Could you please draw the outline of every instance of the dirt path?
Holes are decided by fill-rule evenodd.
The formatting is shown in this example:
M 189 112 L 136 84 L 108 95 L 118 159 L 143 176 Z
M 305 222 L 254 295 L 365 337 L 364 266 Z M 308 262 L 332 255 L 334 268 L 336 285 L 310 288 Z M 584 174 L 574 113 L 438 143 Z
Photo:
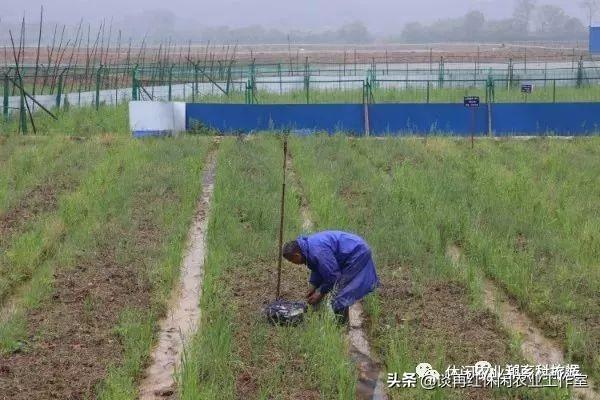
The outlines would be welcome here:
M 509 298 L 503 290 L 499 288 L 489 279 L 484 277 L 483 281 L 484 299 L 484 305 L 491 311 L 497 314 L 502 324 L 507 330 L 518 334 L 521 340 L 521 352 L 528 361 L 534 364 L 565 364 L 565 357 L 561 345 L 557 342 L 547 337 L 531 318 L 521 311 L 515 302 Z M 591 388 L 592 382 L 589 388 L 574 388 L 573 392 L 577 398 L 587 400 L 595 400 L 600 399 L 600 395 Z M 462 257 L 462 251 L 458 246 L 452 245 L 447 248 L 446 255 L 455 263 L 459 263 Z
M 361 400 L 382 400 L 387 399 L 385 392 L 385 387 L 381 378 L 381 371 L 379 366 L 372 356 L 369 342 L 365 333 L 364 328 L 363 308 L 361 302 L 357 302 L 349 309 L 349 322 L 348 337 L 350 344 L 350 355 L 357 368 L 359 373 L 359 377 L 356 390 L 356 399 Z M 308 233 L 314 229 L 308 202 L 301 188 L 300 182 L 295 173 L 293 167 L 293 158 L 289 153 L 289 174 L 292 184 L 298 188 L 301 201 L 300 211 L 303 219 L 303 230 Z
M 188 241 L 189 247 L 183 261 L 180 279 L 180 283 L 171 300 L 167 317 L 160 322 L 160 333 L 158 343 L 152 354 L 152 361 L 140 386 L 140 399 L 145 400 L 158 399 L 172 396 L 175 392 L 176 386 L 174 374 L 179 368 L 184 345 L 196 330 L 200 315 L 200 307 L 199 302 L 203 277 L 203 267 L 206 249 L 205 243 L 209 209 L 214 187 L 216 164 L 216 151 L 212 151 L 208 158 L 208 163 L 203 176 L 203 191 L 198 203 L 196 216 L 189 232 Z

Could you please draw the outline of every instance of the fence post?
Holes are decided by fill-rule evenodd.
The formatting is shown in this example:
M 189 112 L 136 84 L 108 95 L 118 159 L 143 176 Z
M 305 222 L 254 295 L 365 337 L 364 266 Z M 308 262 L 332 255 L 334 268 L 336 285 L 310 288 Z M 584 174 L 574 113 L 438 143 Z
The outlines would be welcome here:
M 198 72 L 197 67 L 198 66 L 194 65 L 194 84 L 192 94 L 192 101 L 195 102 L 196 96 L 198 89 Z
M 427 80 L 427 84 L 426 97 L 426 103 L 429 104 L 430 102 L 430 82 L 431 81 Z
M 556 103 L 556 79 L 554 79 L 553 82 L 553 103 Z
M 584 75 L 583 66 L 583 57 L 582 55 L 578 63 L 577 78 L 577 87 L 580 88 L 583 84 Z
M 96 76 L 96 86 L 95 103 L 95 107 L 97 111 L 99 110 L 100 96 L 100 91 L 102 72 L 102 66 L 100 66 L 97 71 Z
M 173 66 L 171 66 L 169 70 L 168 83 L 168 101 L 171 101 L 172 99 L 172 82 L 173 70 Z
M 440 59 L 439 70 L 439 79 L 438 77 L 439 84 L 439 88 L 441 88 L 443 87 L 445 71 L 444 70 L 445 68 L 444 63 L 444 59 L 442 55 Z
M 231 72 L 232 66 L 230 62 L 227 69 L 227 76 L 226 89 L 226 93 L 227 97 L 229 95 L 231 83 L 232 71 Z
M 4 120 L 8 122 L 9 114 L 9 79 L 8 75 L 5 75 L 4 78 L 3 102 L 3 112 Z
M 511 89 L 513 79 L 514 71 L 512 60 L 512 58 L 509 59 L 508 71 L 507 90 L 510 91 L 510 87 Z
M 63 84 L 63 74 L 60 74 L 58 78 L 57 88 L 56 101 L 56 108 L 59 109 L 60 109 L 61 105 Z
M 278 71 L 280 95 L 282 95 L 282 78 L 281 63 L 278 63 Z
M 132 70 L 132 100 L 135 101 L 139 100 L 138 98 L 137 81 L 136 77 L 137 67 L 134 67 Z
M 492 105 L 494 102 L 494 92 L 495 84 L 492 76 L 490 71 L 486 85 L 486 92 L 487 114 L 488 132 L 488 136 L 492 137 L 493 135 Z

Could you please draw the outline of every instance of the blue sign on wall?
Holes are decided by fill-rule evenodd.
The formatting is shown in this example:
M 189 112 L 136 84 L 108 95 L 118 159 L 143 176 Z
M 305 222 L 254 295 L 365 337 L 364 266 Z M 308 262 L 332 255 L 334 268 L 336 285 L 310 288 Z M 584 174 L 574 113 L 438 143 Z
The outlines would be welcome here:
M 464 106 L 468 108 L 478 108 L 480 105 L 480 98 L 477 96 L 468 96 L 464 97 Z
M 592 54 L 600 54 L 600 26 L 596 27 L 590 27 L 589 46 L 589 52 Z

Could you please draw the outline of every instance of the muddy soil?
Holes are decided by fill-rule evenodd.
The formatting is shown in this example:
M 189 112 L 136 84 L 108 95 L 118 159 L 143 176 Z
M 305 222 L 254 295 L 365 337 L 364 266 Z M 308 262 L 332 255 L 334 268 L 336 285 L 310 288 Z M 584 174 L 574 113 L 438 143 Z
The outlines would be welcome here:
M 151 286 L 145 274 L 144 258 L 124 260 L 116 257 L 119 243 L 110 240 L 102 240 L 96 252 L 82 255 L 74 268 L 64 269 L 57 267 L 54 273 L 53 295 L 38 308 L 30 311 L 26 318 L 28 337 L 21 351 L 0 357 L 0 398 L 13 400 L 80 399 L 94 398 L 98 385 L 106 376 L 108 366 L 120 364 L 124 349 L 115 330 L 119 317 L 124 309 L 131 309 L 144 313 L 149 312 L 151 305 Z M 115 228 L 114 235 L 131 242 L 138 254 L 150 253 L 158 246 L 160 239 L 158 228 L 148 215 L 138 215 L 134 212 L 132 222 L 137 228 L 123 232 Z
M 399 272 L 391 276 L 385 274 L 382 278 L 381 299 L 387 310 L 397 310 L 387 317 L 388 324 L 406 327 L 412 333 L 411 346 L 421 353 L 435 350 L 433 346 L 442 346 L 446 364 L 473 365 L 482 359 L 494 365 L 502 365 L 508 362 L 513 362 L 508 345 L 508 339 L 499 326 L 495 317 L 491 312 L 470 309 L 467 290 L 459 283 L 446 281 L 425 283 L 418 291 L 414 286 L 407 272 Z M 470 389 L 460 391 L 463 398 L 470 399 L 487 399 L 493 396 L 487 390 Z M 430 362 L 433 360 L 422 360 L 422 362 Z M 393 371 L 401 373 L 407 371 Z
M 39 184 L 32 189 L 21 199 L 17 205 L 4 214 L 0 215 L 0 245 L 5 245 L 5 241 L 9 239 L 13 233 L 23 228 L 26 223 L 42 213 L 55 210 L 57 206 L 57 195 L 62 191 L 68 189 L 70 185 L 64 184 L 59 187 L 49 184 Z
M 28 317 L 29 340 L 24 351 L 0 358 L 0 392 L 4 398 L 13 400 L 48 399 L 76 399 L 93 398 L 96 384 L 105 377 L 107 365 L 120 362 L 123 349 L 114 331 L 120 311 L 125 307 L 134 307 L 144 310 L 148 309 L 150 288 L 147 283 L 140 281 L 138 272 L 134 265 L 121 265 L 114 257 L 114 249 L 104 248 L 97 258 L 81 264 L 71 271 L 60 271 L 55 274 L 55 291 L 51 300 L 39 309 L 32 312 Z

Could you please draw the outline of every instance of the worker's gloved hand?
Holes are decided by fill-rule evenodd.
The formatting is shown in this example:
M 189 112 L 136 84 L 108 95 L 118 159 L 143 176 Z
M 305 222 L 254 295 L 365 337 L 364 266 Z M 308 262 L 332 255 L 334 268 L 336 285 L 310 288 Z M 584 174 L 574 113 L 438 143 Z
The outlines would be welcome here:
M 317 288 L 312 285 L 311 286 L 310 284 L 309 289 L 305 297 L 306 298 L 308 299 L 309 298 L 312 296 L 316 289 Z
M 314 291 L 308 298 L 308 303 L 311 305 L 315 305 L 317 304 L 323 299 L 324 295 L 318 291 Z

